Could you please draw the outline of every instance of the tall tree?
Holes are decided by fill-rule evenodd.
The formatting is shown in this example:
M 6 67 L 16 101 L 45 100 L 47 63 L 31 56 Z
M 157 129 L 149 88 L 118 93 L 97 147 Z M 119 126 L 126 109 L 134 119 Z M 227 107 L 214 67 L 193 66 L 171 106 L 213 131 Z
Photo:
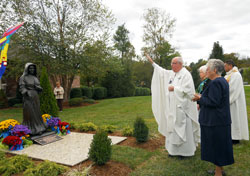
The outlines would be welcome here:
M 114 45 L 115 49 L 116 49 L 120 52 L 120 56 L 122 59 L 127 58 L 132 59 L 132 57 L 135 57 L 135 50 L 133 46 L 129 40 L 129 31 L 125 28 L 125 24 L 118 26 L 118 28 L 114 36 L 113 35 Z
M 90 42 L 85 45 L 83 50 L 82 57 L 83 55 L 85 61 L 83 69 L 83 72 L 81 72 L 81 80 L 82 80 L 81 84 L 84 85 L 90 86 L 93 84 L 100 84 L 100 81 L 105 74 L 106 70 L 109 70 L 110 66 L 108 60 L 110 60 L 110 58 L 112 58 L 113 53 L 113 48 L 106 46 L 108 45 L 104 42 L 99 40 L 90 43 Z
M 156 8 L 152 8 L 146 10 L 143 16 L 145 23 L 143 26 L 144 31 L 143 38 L 145 45 L 142 49 L 142 52 L 146 52 L 150 54 L 153 60 L 154 60 L 160 65 L 166 68 L 171 66 L 170 65 L 170 64 L 172 57 L 180 55 L 178 52 L 176 52 L 169 42 L 169 40 L 172 36 L 174 29 L 176 20 L 172 18 L 171 18 L 170 14 L 168 14 L 164 11 L 160 9 Z
M 22 47 L 19 49 L 25 51 L 25 56 L 29 58 L 39 65 L 46 66 L 50 75 L 54 83 L 59 79 L 64 87 L 67 99 L 75 75 L 80 71 L 84 65 L 84 57 L 81 56 L 81 52 L 86 42 L 100 38 L 104 40 L 108 38 L 108 33 L 110 26 L 114 21 L 113 14 L 103 5 L 101 0 L 70 0 L 66 1 L 60 0 L 39 0 L 35 1 L 29 0 L 13 0 L 11 1 L 5 0 L 0 1 L 0 8 L 6 10 L 0 13 L 1 26 L 10 26 L 24 20 L 26 22 L 22 30 L 19 31 L 20 37 L 18 42 Z
M 223 49 L 221 45 L 220 47 L 219 41 L 215 42 L 214 43 L 213 48 L 211 53 L 209 57 L 209 59 L 213 58 L 223 60 L 221 61 L 225 61 L 223 53 Z

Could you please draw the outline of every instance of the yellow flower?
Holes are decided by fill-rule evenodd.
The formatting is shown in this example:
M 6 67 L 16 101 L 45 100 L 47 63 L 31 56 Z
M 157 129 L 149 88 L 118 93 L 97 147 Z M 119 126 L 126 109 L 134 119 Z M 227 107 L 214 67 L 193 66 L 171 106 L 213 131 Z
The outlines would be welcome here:
M 57 129 L 57 126 L 54 126 L 55 129 Z
M 31 136 L 27 134 L 26 137 L 27 137 Z
M 5 120 L 1 122 L 0 123 L 0 128 L 1 130 L 5 130 L 9 128 L 10 124 L 13 128 L 16 124 L 17 125 L 21 124 L 17 121 L 13 119 L 7 119 L 9 120 Z
M 65 126 L 63 126 L 62 129 L 65 130 Z
M 23 140 L 26 138 L 23 136 L 22 139 Z

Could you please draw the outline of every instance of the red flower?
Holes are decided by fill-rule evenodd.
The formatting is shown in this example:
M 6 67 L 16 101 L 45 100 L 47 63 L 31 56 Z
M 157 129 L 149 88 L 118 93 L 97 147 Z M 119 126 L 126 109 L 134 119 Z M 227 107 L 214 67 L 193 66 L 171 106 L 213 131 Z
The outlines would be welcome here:
M 9 145 L 13 145 L 13 146 L 22 144 L 22 139 L 21 141 L 20 137 L 14 136 L 8 136 L 5 138 L 4 139 L 2 142 L 4 144 Z

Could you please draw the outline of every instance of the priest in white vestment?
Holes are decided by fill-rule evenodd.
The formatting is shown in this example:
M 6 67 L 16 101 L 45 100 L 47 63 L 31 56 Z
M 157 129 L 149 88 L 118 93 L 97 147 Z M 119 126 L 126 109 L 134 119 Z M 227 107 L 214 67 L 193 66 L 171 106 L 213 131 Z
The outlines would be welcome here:
M 161 134 L 165 136 L 166 140 L 165 142 L 165 146 L 169 154 L 173 156 L 194 156 L 198 142 L 200 142 L 200 130 L 198 121 L 198 117 L 197 104 L 191 100 L 195 92 L 194 84 L 192 77 L 190 73 L 183 65 L 183 61 L 181 57 L 177 57 L 173 58 L 171 64 L 172 70 L 167 70 L 162 68 L 152 61 L 149 55 L 146 55 L 148 59 L 152 64 L 154 68 L 154 71 L 151 85 L 152 97 L 152 110 L 158 124 L 158 129 Z
M 231 127 L 232 131 L 232 138 L 234 144 L 239 143 L 240 140 L 249 140 L 249 136 L 248 123 L 246 105 L 245 95 L 242 77 L 240 73 L 232 60 L 228 60 L 227 62 L 226 60 L 224 67 L 226 72 L 225 78 L 229 84 L 230 98 L 230 110 L 232 123 Z

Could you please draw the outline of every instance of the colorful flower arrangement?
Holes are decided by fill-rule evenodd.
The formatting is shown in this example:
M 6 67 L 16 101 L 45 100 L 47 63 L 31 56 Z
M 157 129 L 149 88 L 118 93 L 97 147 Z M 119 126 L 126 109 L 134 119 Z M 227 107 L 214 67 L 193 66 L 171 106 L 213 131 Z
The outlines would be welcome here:
M 11 131 L 11 135 L 14 136 L 23 137 L 24 136 L 29 137 L 29 135 L 27 135 L 31 133 L 31 129 L 30 131 L 27 126 L 23 125 L 15 125 L 15 126 Z
M 17 121 L 13 119 L 10 119 L 0 122 L 1 129 L 0 134 L 0 138 L 4 138 L 2 140 L 2 144 L 8 146 L 10 150 L 22 150 L 24 141 L 25 139 L 27 140 L 25 141 L 30 143 L 28 139 L 26 139 L 26 137 L 29 137 L 29 133 L 31 133 L 27 126 L 22 125 L 18 125 L 21 124 Z
M 46 123 L 53 117 L 51 115 L 47 114 L 43 114 L 42 117 L 44 122 Z
M 16 127 L 14 126 L 20 124 L 19 122 L 13 119 L 7 119 L 9 120 L 5 120 L 1 122 L 0 123 L 0 138 L 2 137 L 4 138 L 10 135 L 10 133 L 13 127 Z
M 8 145 L 10 150 L 22 150 L 23 148 L 23 141 L 20 137 L 16 136 L 7 136 L 7 137 L 3 139 L 2 143 L 6 145 Z
M 70 124 L 66 122 L 61 122 L 60 120 L 59 124 L 59 128 L 62 135 L 65 135 L 70 133 L 69 128 L 70 130 Z
M 7 147 L 11 150 L 22 150 L 24 146 L 25 147 L 33 144 L 32 140 L 30 140 L 29 135 L 31 131 L 28 127 L 24 125 L 19 125 L 21 124 L 17 121 L 13 119 L 9 119 L 1 122 L 0 123 L 0 148 L 7 148 Z M 66 122 L 61 122 L 60 118 L 56 117 L 52 117 L 51 115 L 47 114 L 43 114 L 42 117 L 44 122 L 50 127 L 52 131 L 56 131 L 57 134 L 61 135 L 65 135 L 70 133 L 70 124 Z
M 56 117 L 52 117 L 51 115 L 47 114 L 43 114 L 42 117 L 43 119 L 51 129 L 52 131 L 56 131 L 56 133 L 61 135 L 65 135 L 70 133 L 70 124 L 66 122 L 62 122 L 60 118 Z

